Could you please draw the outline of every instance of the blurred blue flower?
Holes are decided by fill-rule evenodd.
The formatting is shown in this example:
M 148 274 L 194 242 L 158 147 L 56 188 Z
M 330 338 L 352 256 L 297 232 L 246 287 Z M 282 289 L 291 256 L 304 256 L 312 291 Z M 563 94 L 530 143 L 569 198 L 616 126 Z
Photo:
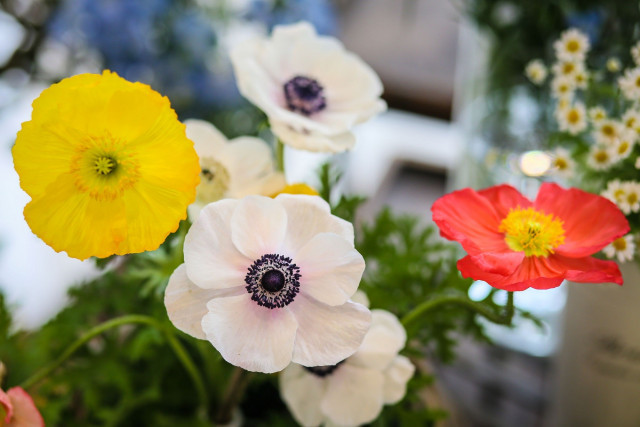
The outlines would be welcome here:
M 329 0 L 252 0 L 247 15 L 247 19 L 265 23 L 270 32 L 274 25 L 290 24 L 302 21 L 308 21 L 314 26 L 319 34 L 332 35 L 337 35 L 337 23 L 336 14 L 333 3 Z

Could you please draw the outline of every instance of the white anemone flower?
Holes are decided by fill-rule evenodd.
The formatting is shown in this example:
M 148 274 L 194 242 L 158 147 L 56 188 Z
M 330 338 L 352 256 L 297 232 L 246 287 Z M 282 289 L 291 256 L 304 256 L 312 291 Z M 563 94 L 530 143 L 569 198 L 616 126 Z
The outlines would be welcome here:
M 165 303 L 169 318 L 178 329 L 197 338 L 209 340 L 226 361 L 245 370 L 272 373 L 284 369 L 291 361 L 306 366 L 333 365 L 352 355 L 360 346 L 370 325 L 371 314 L 367 308 L 348 299 L 356 292 L 365 266 L 363 258 L 354 248 L 353 225 L 329 213 L 329 205 L 317 196 L 281 194 L 274 199 L 261 196 L 249 196 L 242 199 L 225 199 L 205 206 L 187 234 L 184 245 L 184 263 L 173 272 L 165 293 Z
M 577 135 L 586 129 L 588 124 L 586 109 L 582 102 L 575 102 L 574 104 L 567 107 L 558 109 L 556 115 L 560 131 L 565 131 L 573 135 Z
M 200 183 L 197 188 L 196 195 L 196 201 L 188 207 L 189 216 L 193 222 L 201 210 L 206 204 L 225 198 L 240 198 L 250 195 L 271 195 L 286 185 L 284 174 L 275 171 L 271 149 L 265 141 L 254 137 L 240 137 L 229 141 L 216 127 L 206 121 L 191 119 L 185 121 L 187 137 L 192 140 L 200 161 L 201 170 Z
M 588 36 L 576 28 L 570 28 L 562 33 L 560 39 L 553 43 L 557 59 L 571 61 L 584 61 L 586 54 L 590 48 L 590 44 Z
M 618 84 L 623 94 L 627 99 L 632 101 L 636 101 L 640 100 L 640 66 L 635 68 L 626 70 L 623 76 L 619 77 Z
M 634 257 L 636 246 L 632 233 L 627 235 L 619 238 L 615 240 L 604 248 L 603 251 L 608 258 L 612 258 L 616 257 L 619 262 L 622 263 L 627 261 L 631 261 Z
M 604 146 L 600 144 L 595 144 L 597 145 L 592 146 L 589 152 L 587 160 L 587 165 L 595 170 L 605 170 L 610 168 L 613 164 L 615 160 L 615 156 L 612 152 L 612 147 Z
M 564 148 L 558 147 L 550 153 L 551 155 L 551 167 L 549 170 L 549 174 L 560 176 L 566 178 L 572 177 L 575 171 L 576 167 L 576 163 L 571 156 L 568 150 Z
M 352 148 L 356 141 L 351 129 L 355 125 L 386 109 L 386 103 L 380 99 L 383 88 L 380 80 L 374 71 L 356 55 L 345 50 L 344 46 L 335 38 L 317 35 L 311 24 L 305 22 L 287 26 L 275 26 L 271 38 L 250 40 L 235 47 L 230 53 L 239 89 L 245 97 L 265 112 L 269 119 L 272 131 L 284 143 L 299 149 L 320 152 L 340 152 Z
M 372 310 L 372 325 L 360 349 L 351 357 L 336 365 L 312 368 L 305 368 L 293 363 L 280 374 L 280 390 L 282 398 L 298 423 L 305 426 L 316 426 L 323 424 L 346 426 L 355 426 L 371 422 L 378 417 L 384 405 L 397 403 L 404 397 L 408 380 L 414 375 L 415 367 L 407 358 L 397 354 L 406 343 L 406 332 L 396 317 L 385 310 Z
M 548 71 L 542 60 L 536 59 L 529 62 L 526 67 L 525 72 L 526 77 L 533 83 L 537 85 L 541 85 L 544 81 L 548 75 Z

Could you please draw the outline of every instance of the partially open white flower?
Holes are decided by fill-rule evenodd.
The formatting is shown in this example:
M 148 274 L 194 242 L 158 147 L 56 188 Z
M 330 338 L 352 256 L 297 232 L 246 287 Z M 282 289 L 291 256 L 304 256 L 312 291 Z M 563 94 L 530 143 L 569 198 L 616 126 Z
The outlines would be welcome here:
M 548 71 L 546 67 L 543 62 L 539 59 L 535 59 L 528 63 L 525 69 L 525 74 L 529 80 L 533 83 L 537 85 L 541 85 L 547 77 Z
M 637 135 L 638 131 L 640 128 L 640 111 L 633 108 L 629 108 L 622 117 L 622 122 L 624 127 L 632 131 Z
M 286 144 L 299 149 L 322 152 L 340 152 L 352 148 L 356 142 L 351 130 L 353 126 L 386 109 L 386 104 L 380 98 L 383 88 L 377 74 L 357 56 L 345 50 L 343 45 L 335 38 L 317 35 L 311 24 L 305 22 L 287 26 L 275 26 L 271 38 L 250 40 L 234 48 L 230 53 L 239 89 L 244 96 L 265 112 L 269 119 L 272 131 Z
M 632 69 L 626 69 L 624 75 L 619 78 L 618 81 L 619 86 L 625 97 L 626 98 L 633 101 L 637 101 L 640 100 L 640 66 Z
M 225 199 L 205 206 L 187 234 L 184 245 L 184 262 L 171 276 L 165 295 L 165 303 L 169 318 L 177 328 L 197 338 L 209 340 L 228 362 L 247 370 L 270 373 L 284 369 L 291 361 L 307 366 L 332 365 L 352 355 L 359 347 L 370 325 L 370 312 L 365 306 L 348 301 L 357 289 L 365 266 L 363 258 L 354 248 L 353 225 L 332 215 L 327 203 L 317 196 L 281 194 L 274 199 L 261 196 L 249 196 L 243 199 Z
M 282 397 L 297 422 L 305 426 L 316 426 L 324 423 L 343 426 L 355 426 L 371 422 L 378 417 L 384 405 L 397 403 L 404 397 L 408 380 L 413 376 L 415 368 L 407 358 L 398 354 L 406 343 L 406 332 L 396 317 L 385 310 L 372 310 L 372 325 L 359 350 L 352 356 L 340 363 L 330 366 L 307 368 L 294 364 L 286 368 L 280 376 L 280 389 Z
M 553 43 L 557 59 L 571 61 L 584 61 L 586 54 L 590 48 L 589 40 L 586 34 L 575 28 L 570 28 L 562 33 L 560 39 Z
M 619 238 L 615 240 L 604 248 L 603 251 L 608 258 L 612 258 L 616 257 L 620 263 L 632 260 L 634 257 L 636 246 L 632 233 L 627 235 Z
M 189 216 L 193 222 L 201 210 L 206 204 L 225 198 L 240 198 L 250 195 L 271 195 L 286 185 L 284 174 L 275 171 L 271 150 L 265 141 L 254 137 L 239 137 L 230 141 L 213 125 L 205 121 L 193 119 L 185 120 L 187 138 L 192 140 L 200 161 L 201 170 L 200 183 L 197 188 L 196 201 L 188 207 Z
M 587 115 L 585 105 L 581 102 L 577 102 L 565 108 L 557 109 L 556 116 L 560 130 L 568 132 L 573 135 L 577 135 L 586 129 L 588 124 L 586 116 Z

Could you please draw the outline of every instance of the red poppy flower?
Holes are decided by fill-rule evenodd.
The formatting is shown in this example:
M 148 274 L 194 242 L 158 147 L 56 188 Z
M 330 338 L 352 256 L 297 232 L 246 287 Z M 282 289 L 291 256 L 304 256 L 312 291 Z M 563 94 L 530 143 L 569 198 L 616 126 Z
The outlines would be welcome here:
M 626 234 L 630 229 L 627 219 L 614 204 L 605 198 L 576 189 L 565 189 L 555 184 L 546 183 L 541 186 L 535 202 L 530 201 L 509 185 L 496 186 L 477 192 L 471 189 L 465 189 L 448 194 L 436 201 L 432 207 L 433 219 L 440 229 L 441 236 L 461 243 L 468 254 L 456 264 L 463 276 L 485 281 L 496 288 L 512 291 L 523 290 L 528 288 L 547 289 L 559 286 L 564 279 L 579 282 L 611 282 L 622 284 L 622 277 L 615 262 L 600 260 L 589 256 L 600 250 L 614 240 Z
M 14 387 L 5 392 L 0 389 L 0 426 L 13 427 L 37 427 L 45 425 L 42 417 L 28 393 L 19 387 Z

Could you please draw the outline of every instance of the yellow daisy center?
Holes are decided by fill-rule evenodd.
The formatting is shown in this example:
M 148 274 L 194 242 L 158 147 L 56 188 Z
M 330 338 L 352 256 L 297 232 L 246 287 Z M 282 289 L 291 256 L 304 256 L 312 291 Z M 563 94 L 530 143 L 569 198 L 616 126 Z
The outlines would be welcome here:
M 615 199 L 619 202 L 623 201 L 625 196 L 625 191 L 621 189 L 618 189 L 614 191 L 613 195 Z
M 630 146 L 629 142 L 624 141 L 620 143 L 620 144 L 618 147 L 618 154 L 622 155 L 623 154 L 624 154 L 629 150 Z
M 556 158 L 554 161 L 554 166 L 559 170 L 564 170 L 568 168 L 568 162 L 563 158 Z
M 567 51 L 574 53 L 579 51 L 580 49 L 580 43 L 576 40 L 570 40 L 566 43 L 566 47 Z
M 626 238 L 622 237 L 613 241 L 612 244 L 615 250 L 618 251 L 622 251 L 626 250 L 627 246 Z
M 638 202 L 638 194 L 632 192 L 627 195 L 627 202 L 631 205 L 632 205 Z
M 570 123 L 574 124 L 579 122 L 581 117 L 579 112 L 575 109 L 572 109 L 568 111 L 567 119 Z
M 638 87 L 640 87 L 640 76 L 636 79 L 635 84 Z
M 609 158 L 609 154 L 604 150 L 600 150 L 595 153 L 594 158 L 597 163 L 603 164 L 608 162 Z
M 570 74 L 574 71 L 575 67 L 575 66 L 573 63 L 569 62 L 563 64 L 563 73 L 566 74 Z
M 509 214 L 502 221 L 499 227 L 499 231 L 505 233 L 505 241 L 509 248 L 514 251 L 524 252 L 526 256 L 541 256 L 545 257 L 550 254 L 554 253 L 554 249 L 564 243 L 565 233 L 562 220 L 555 218 L 552 214 L 546 215 L 542 212 L 531 208 L 523 209 L 519 207 L 510 210 Z
M 136 154 L 125 148 L 125 141 L 114 137 L 107 132 L 105 134 L 95 137 L 88 137 L 77 146 L 75 155 L 72 160 L 70 170 L 74 178 L 77 189 L 90 195 L 93 199 L 101 201 L 113 200 L 121 196 L 125 190 L 133 186 L 140 179 L 139 165 Z
M 610 137 L 614 135 L 615 134 L 615 130 L 613 126 L 609 125 L 604 125 L 602 128 L 602 133 L 605 135 Z

